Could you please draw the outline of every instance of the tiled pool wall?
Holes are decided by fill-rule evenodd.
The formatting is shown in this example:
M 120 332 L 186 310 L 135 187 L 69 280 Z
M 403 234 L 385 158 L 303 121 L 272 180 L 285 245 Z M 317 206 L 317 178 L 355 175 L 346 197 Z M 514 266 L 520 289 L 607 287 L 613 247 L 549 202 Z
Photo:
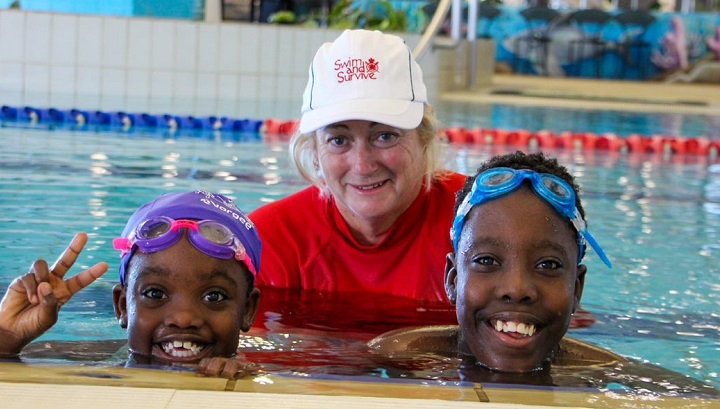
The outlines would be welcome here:
M 298 117 L 309 64 L 319 45 L 337 37 L 341 33 L 335 30 L 248 23 L 212 23 L 177 20 L 74 15 L 3 9 L 0 13 L 0 105 L 27 106 L 46 108 L 139 112 L 202 116 L 210 115 L 262 119 L 269 118 L 292 119 Z M 431 102 L 437 97 L 439 52 L 431 50 L 421 61 Z M 401 34 L 413 50 L 421 36 Z

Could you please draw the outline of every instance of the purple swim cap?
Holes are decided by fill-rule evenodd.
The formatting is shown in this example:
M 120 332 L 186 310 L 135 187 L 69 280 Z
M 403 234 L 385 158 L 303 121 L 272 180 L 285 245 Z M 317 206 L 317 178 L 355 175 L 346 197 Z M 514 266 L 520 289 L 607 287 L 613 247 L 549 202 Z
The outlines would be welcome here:
M 219 223 L 228 228 L 244 247 L 246 255 L 250 259 L 258 274 L 260 269 L 261 242 L 254 224 L 239 210 L 233 201 L 223 195 L 200 191 L 173 193 L 164 194 L 153 201 L 143 205 L 130 217 L 122 233 L 122 238 L 129 239 L 138 226 L 147 220 L 158 217 L 168 217 L 176 220 L 185 219 L 198 221 L 203 220 L 210 220 Z M 124 286 L 127 269 L 130 260 L 137 249 L 135 244 L 130 252 L 123 253 L 119 269 L 120 281 Z

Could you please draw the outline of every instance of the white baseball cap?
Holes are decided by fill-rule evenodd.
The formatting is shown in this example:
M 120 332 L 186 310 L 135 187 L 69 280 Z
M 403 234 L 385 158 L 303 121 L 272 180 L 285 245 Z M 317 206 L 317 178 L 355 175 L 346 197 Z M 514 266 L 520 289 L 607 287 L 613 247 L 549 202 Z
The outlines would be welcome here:
M 402 38 L 377 31 L 361 30 L 346 30 L 333 42 L 322 45 L 315 56 L 309 70 L 309 79 L 303 96 L 302 115 L 299 127 L 300 132 L 307 133 L 337 122 L 349 120 L 365 120 L 384 124 L 403 129 L 414 129 L 421 123 L 427 98 L 427 92 L 420 67 L 413 57 L 411 51 Z

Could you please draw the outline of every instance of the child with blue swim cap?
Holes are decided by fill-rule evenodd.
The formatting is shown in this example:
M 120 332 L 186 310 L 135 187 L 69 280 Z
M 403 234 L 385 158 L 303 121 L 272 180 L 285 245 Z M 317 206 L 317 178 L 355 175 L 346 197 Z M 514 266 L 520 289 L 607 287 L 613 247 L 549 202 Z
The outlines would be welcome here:
M 144 205 L 131 216 L 120 238 L 114 240 L 114 247 L 121 252 L 120 283 L 113 288 L 113 306 L 121 327 L 126 328 L 131 363 L 162 365 L 196 365 L 200 374 L 234 379 L 243 376 L 256 367 L 236 355 L 239 333 L 250 329 L 257 311 L 260 293 L 253 285 L 260 268 L 261 243 L 253 224 L 226 196 L 201 191 L 166 194 Z M 100 263 L 68 279 L 64 278 L 88 240 L 83 233 L 77 235 L 51 269 L 44 260 L 35 261 L 29 273 L 14 280 L 0 304 L 0 357 L 17 357 L 25 346 L 48 330 L 57 320 L 59 309 L 75 294 L 103 275 L 108 269 L 107 263 Z
M 479 364 L 489 369 L 507 372 L 527 372 L 540 369 L 554 356 L 569 326 L 572 315 L 580 304 L 587 267 L 581 263 L 588 243 L 609 268 L 610 262 L 587 228 L 585 215 L 574 179 L 555 159 L 545 158 L 541 153 L 528 155 L 518 153 L 495 157 L 482 166 L 457 195 L 455 220 L 450 234 L 455 252 L 448 255 L 446 263 L 445 286 L 449 300 L 455 305 L 460 326 L 459 352 L 473 356 Z
M 427 327 L 395 331 L 382 335 L 370 342 L 371 349 L 380 354 L 412 351 L 420 346 L 460 357 L 471 366 L 485 368 L 491 372 L 522 373 L 537 371 L 548 366 L 561 348 L 573 314 L 579 305 L 587 269 L 581 262 L 588 243 L 609 267 L 611 263 L 587 229 L 577 187 L 572 176 L 554 159 L 545 158 L 541 153 L 528 155 L 519 152 L 492 158 L 481 166 L 475 175 L 468 178 L 463 188 L 457 193 L 453 226 L 450 233 L 454 251 L 446 255 L 445 288 L 448 299 L 455 306 L 459 326 Z M 594 349 L 586 349 L 585 356 L 612 361 L 619 357 L 609 353 L 603 354 Z

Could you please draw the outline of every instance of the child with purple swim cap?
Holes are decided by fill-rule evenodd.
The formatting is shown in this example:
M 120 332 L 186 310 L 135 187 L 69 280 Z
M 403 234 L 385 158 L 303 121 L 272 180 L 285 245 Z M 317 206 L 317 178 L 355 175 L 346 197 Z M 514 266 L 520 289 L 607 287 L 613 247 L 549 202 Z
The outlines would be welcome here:
M 237 355 L 239 331 L 248 331 L 254 320 L 261 292 L 253 286 L 259 270 L 261 243 L 254 225 L 226 196 L 200 191 L 165 194 L 138 209 L 129 220 L 120 238 L 113 240 L 114 247 L 121 252 L 120 283 L 113 288 L 113 303 L 116 316 L 121 326 L 126 329 L 131 363 L 139 364 L 196 366 L 199 374 L 235 379 L 244 376 L 256 367 Z M 25 346 L 48 330 L 57 321 L 58 311 L 73 295 L 93 282 L 107 271 L 108 264 L 100 263 L 66 280 L 64 276 L 74 263 L 87 241 L 87 235 L 79 233 L 51 269 L 44 260 L 35 261 L 28 274 L 14 280 L 0 304 L 0 357 L 17 357 Z

